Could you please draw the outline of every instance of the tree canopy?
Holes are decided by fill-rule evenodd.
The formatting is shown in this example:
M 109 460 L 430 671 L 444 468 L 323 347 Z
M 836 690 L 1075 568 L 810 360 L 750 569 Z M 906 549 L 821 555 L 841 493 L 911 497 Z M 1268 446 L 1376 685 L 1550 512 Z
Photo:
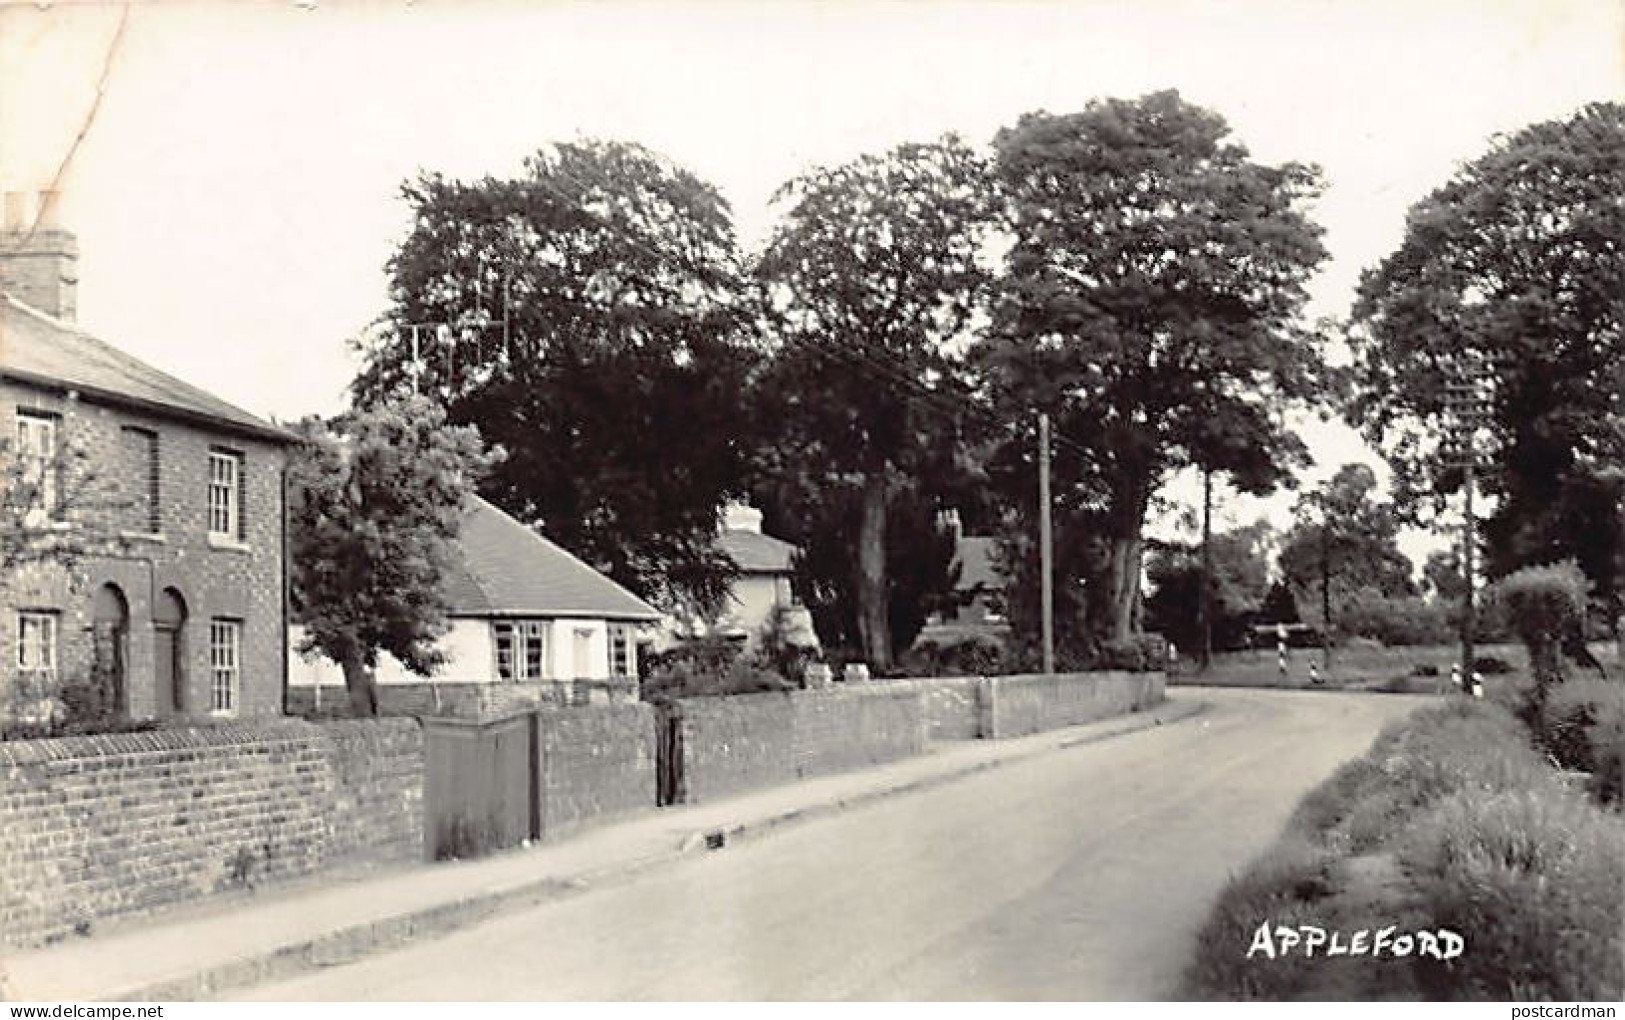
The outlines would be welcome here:
M 1341 609 L 1370 593 L 1389 598 L 1413 595 L 1412 564 L 1398 547 L 1399 520 L 1392 505 L 1376 498 L 1377 481 L 1370 467 L 1359 463 L 1343 465 L 1326 483 L 1300 497 L 1297 509 L 1298 522 L 1286 536 L 1278 560 L 1279 569 L 1294 592 L 1298 605 L 1318 625 L 1336 629 Z M 1331 605 L 1331 621 L 1324 618 L 1324 603 L 1328 594 Z
M 1261 607 L 1269 588 L 1269 570 L 1266 551 L 1270 530 L 1267 520 L 1213 534 L 1210 546 L 1211 574 L 1209 578 L 1215 646 L 1237 647 L 1245 640 L 1245 631 Z M 1153 589 L 1146 606 L 1147 627 L 1173 641 L 1179 647 L 1194 652 L 1203 646 L 1199 610 L 1203 572 L 1201 546 L 1167 542 L 1151 549 L 1146 572 Z
M 776 516 L 799 521 L 809 541 L 803 579 L 853 601 L 820 617 L 843 633 L 824 635 L 826 642 L 854 636 L 872 669 L 885 670 L 893 661 L 893 640 L 917 632 L 922 602 L 952 582 L 947 570 L 953 542 L 936 541 L 930 504 L 960 469 L 966 388 L 950 346 L 972 323 L 986 291 L 983 248 L 996 213 L 986 164 L 952 135 L 935 142 L 907 144 L 834 167 L 818 167 L 784 185 L 775 196 L 783 211 L 756 266 L 774 349 L 759 386 L 760 416 L 777 424 L 766 462 L 764 491 L 778 503 Z M 894 524 L 913 532 L 905 542 L 891 542 Z
M 1451 432 L 1447 383 L 1477 376 L 1485 392 L 1488 412 L 1478 444 L 1488 460 L 1479 480 L 1497 499 L 1484 528 L 1492 576 L 1524 565 L 1574 557 L 1604 595 L 1619 600 L 1625 526 L 1620 517 L 1625 478 L 1607 470 L 1618 463 L 1617 426 L 1625 380 L 1625 203 L 1625 104 L 1596 102 L 1564 120 L 1540 123 L 1496 140 L 1489 151 L 1411 209 L 1402 245 L 1362 279 L 1352 321 L 1359 389 L 1350 415 L 1384 453 L 1394 471 L 1396 496 L 1406 510 L 1423 519 L 1441 508 L 1444 495 L 1460 487 L 1462 474 L 1440 451 Z
M 1293 162 L 1274 167 L 1253 161 L 1219 116 L 1165 91 L 1133 100 L 1102 100 L 1075 114 L 1030 113 L 995 138 L 998 177 L 1010 207 L 1013 237 L 989 335 L 976 356 L 993 398 L 1011 420 L 1047 409 L 1056 425 L 1058 504 L 1070 490 L 1094 518 L 1080 529 L 1103 536 L 1103 548 L 1086 582 L 1087 610 L 1095 636 L 1121 640 L 1138 626 L 1141 532 L 1149 501 L 1169 473 L 1191 464 L 1226 474 L 1242 492 L 1266 493 L 1304 459 L 1303 444 L 1283 423 L 1288 410 L 1320 397 L 1329 381 L 1320 337 L 1299 322 L 1308 279 L 1327 254 L 1304 207 L 1320 190 L 1317 170 Z
M 754 359 L 748 329 L 751 320 L 729 208 L 714 186 L 642 147 L 617 141 L 561 143 L 530 156 L 520 177 L 463 182 L 428 173 L 402 187 L 414 217 L 413 230 L 389 262 L 393 306 L 353 388 L 362 405 L 414 390 L 441 403 L 452 423 L 472 424 L 510 455 L 482 484 L 491 501 L 647 598 L 672 609 L 714 608 L 724 595 L 733 567 L 715 546 L 718 507 L 728 494 L 742 491 L 754 439 L 743 392 Z
M 446 632 L 446 583 L 465 506 L 479 476 L 497 459 L 485 450 L 476 428 L 448 426 L 439 407 L 425 398 L 406 398 L 359 412 L 333 425 L 309 418 L 295 426 L 303 442 L 294 451 L 288 470 L 289 559 L 293 617 L 305 629 L 302 651 L 316 650 L 341 665 L 356 714 L 376 715 L 377 705 L 372 674 L 380 652 L 388 652 L 412 671 L 427 676 L 443 659 L 437 640 Z

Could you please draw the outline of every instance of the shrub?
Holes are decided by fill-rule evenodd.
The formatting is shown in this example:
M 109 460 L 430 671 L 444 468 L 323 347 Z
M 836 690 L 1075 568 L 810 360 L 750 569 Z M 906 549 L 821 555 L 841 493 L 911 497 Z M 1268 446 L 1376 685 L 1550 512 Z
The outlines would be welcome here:
M 1430 981 L 1449 986 L 1453 998 L 1617 1001 L 1625 990 L 1624 902 L 1619 891 L 1625 887 L 1625 820 L 1598 810 L 1580 798 L 1531 789 L 1491 791 L 1472 789 L 1460 791 L 1417 824 L 1403 842 L 1399 855 L 1436 923 L 1464 934 L 1469 948 Z
M 1533 684 L 1519 714 L 1538 735 L 1544 724 L 1544 705 L 1549 689 L 1565 677 L 1561 649 L 1564 641 L 1581 628 L 1584 619 L 1589 584 L 1571 559 L 1558 564 L 1524 568 L 1501 579 L 1492 590 L 1492 599 L 1500 606 L 1529 653 Z
M 1604 803 L 1620 803 L 1625 784 L 1625 719 L 1625 683 L 1589 678 L 1568 680 L 1552 689 L 1545 704 L 1544 729 L 1547 745 L 1557 760 L 1565 767 L 1590 772 L 1592 792 Z
M 917 644 L 898 663 L 905 676 L 983 676 L 996 674 L 1001 671 L 1006 653 L 1000 643 L 987 639 L 973 637 L 945 644 L 925 640 Z
M 641 685 L 643 700 L 658 703 L 684 698 L 734 695 L 789 690 L 793 685 L 782 676 L 745 657 L 740 646 L 722 639 L 690 641 L 656 657 Z
M 1107 641 L 1102 643 L 1092 666 L 1097 669 L 1143 672 L 1166 670 L 1168 659 L 1168 643 L 1160 634 L 1140 634 L 1121 641 Z
M 1416 596 L 1388 596 L 1367 588 L 1351 596 L 1340 607 L 1336 621 L 1338 629 L 1343 633 L 1375 640 L 1386 646 L 1407 646 L 1441 644 L 1450 640 L 1453 632 L 1450 616 L 1446 608 Z

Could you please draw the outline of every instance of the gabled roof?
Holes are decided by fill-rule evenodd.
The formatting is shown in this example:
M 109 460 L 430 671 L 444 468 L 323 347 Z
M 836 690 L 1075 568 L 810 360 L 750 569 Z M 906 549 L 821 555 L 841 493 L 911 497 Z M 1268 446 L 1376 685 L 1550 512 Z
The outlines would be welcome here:
M 736 564 L 743 573 L 790 573 L 792 569 L 792 558 L 797 548 L 792 544 L 756 531 L 737 529 L 724 529 L 718 536 L 718 545 Z
M 956 558 L 961 570 L 957 590 L 965 591 L 978 587 L 995 590 L 1004 588 L 1005 580 L 998 568 L 996 557 L 996 538 L 989 536 L 964 536 L 957 541 Z
M 54 318 L 8 295 L 0 292 L 0 376 L 50 389 L 75 391 L 86 397 L 163 416 L 211 424 L 224 430 L 278 442 L 291 442 L 293 436 L 248 412 L 150 366 L 63 321 Z
M 641 599 L 483 499 L 474 496 L 465 510 L 459 542 L 459 558 L 448 579 L 450 616 L 596 617 L 616 620 L 657 620 L 660 614 Z

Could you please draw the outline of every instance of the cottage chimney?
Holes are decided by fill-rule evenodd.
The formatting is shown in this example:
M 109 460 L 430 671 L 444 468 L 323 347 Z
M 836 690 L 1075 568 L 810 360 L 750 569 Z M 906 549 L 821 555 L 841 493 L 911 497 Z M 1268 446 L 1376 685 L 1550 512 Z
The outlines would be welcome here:
M 78 275 L 78 248 L 75 236 L 60 225 L 58 217 L 59 192 L 47 191 L 39 194 L 36 214 L 30 219 L 30 195 L 9 191 L 5 197 L 3 229 L 0 233 L 0 290 L 39 311 L 68 322 L 75 319 Z
M 745 503 L 734 502 L 729 504 L 724 508 L 723 526 L 725 530 L 761 533 L 763 512 Z

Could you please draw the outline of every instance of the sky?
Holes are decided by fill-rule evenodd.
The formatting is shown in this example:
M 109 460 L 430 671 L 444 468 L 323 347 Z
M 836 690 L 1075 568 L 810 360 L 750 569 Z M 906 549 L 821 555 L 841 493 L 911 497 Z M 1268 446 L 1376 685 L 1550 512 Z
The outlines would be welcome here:
M 755 245 L 771 223 L 770 193 L 798 171 L 952 131 L 979 145 L 1027 111 L 1072 112 L 1096 97 L 1132 97 L 1167 87 L 1223 115 L 1258 160 L 1315 162 L 1325 171 L 1326 192 L 1313 209 L 1333 258 L 1314 283 L 1310 315 L 1346 313 L 1359 274 L 1399 244 L 1407 208 L 1487 149 L 1493 135 L 1569 114 L 1588 101 L 1625 97 L 1625 4 L 1618 0 L 1083 0 L 1072 2 L 530 2 L 156 2 L 0 4 L 0 190 L 60 190 L 62 220 L 80 238 L 79 324 L 131 353 L 261 415 L 283 420 L 340 410 L 356 363 L 346 344 L 385 308 L 385 262 L 409 225 L 398 186 L 424 169 L 459 177 L 511 174 L 541 144 L 583 137 L 633 139 L 713 182 L 731 202 L 743 244 Z M 1309 423 L 1303 432 L 1318 460 L 1310 484 L 1351 460 L 1376 460 L 1347 427 Z M 1290 495 L 1263 503 L 1225 496 L 1217 526 L 1245 523 L 1266 512 L 1284 524 Z M 1417 556 L 1437 540 L 1412 534 L 1406 550 Z M 1195 487 L 1184 478 L 1172 494 L 1188 500 Z

